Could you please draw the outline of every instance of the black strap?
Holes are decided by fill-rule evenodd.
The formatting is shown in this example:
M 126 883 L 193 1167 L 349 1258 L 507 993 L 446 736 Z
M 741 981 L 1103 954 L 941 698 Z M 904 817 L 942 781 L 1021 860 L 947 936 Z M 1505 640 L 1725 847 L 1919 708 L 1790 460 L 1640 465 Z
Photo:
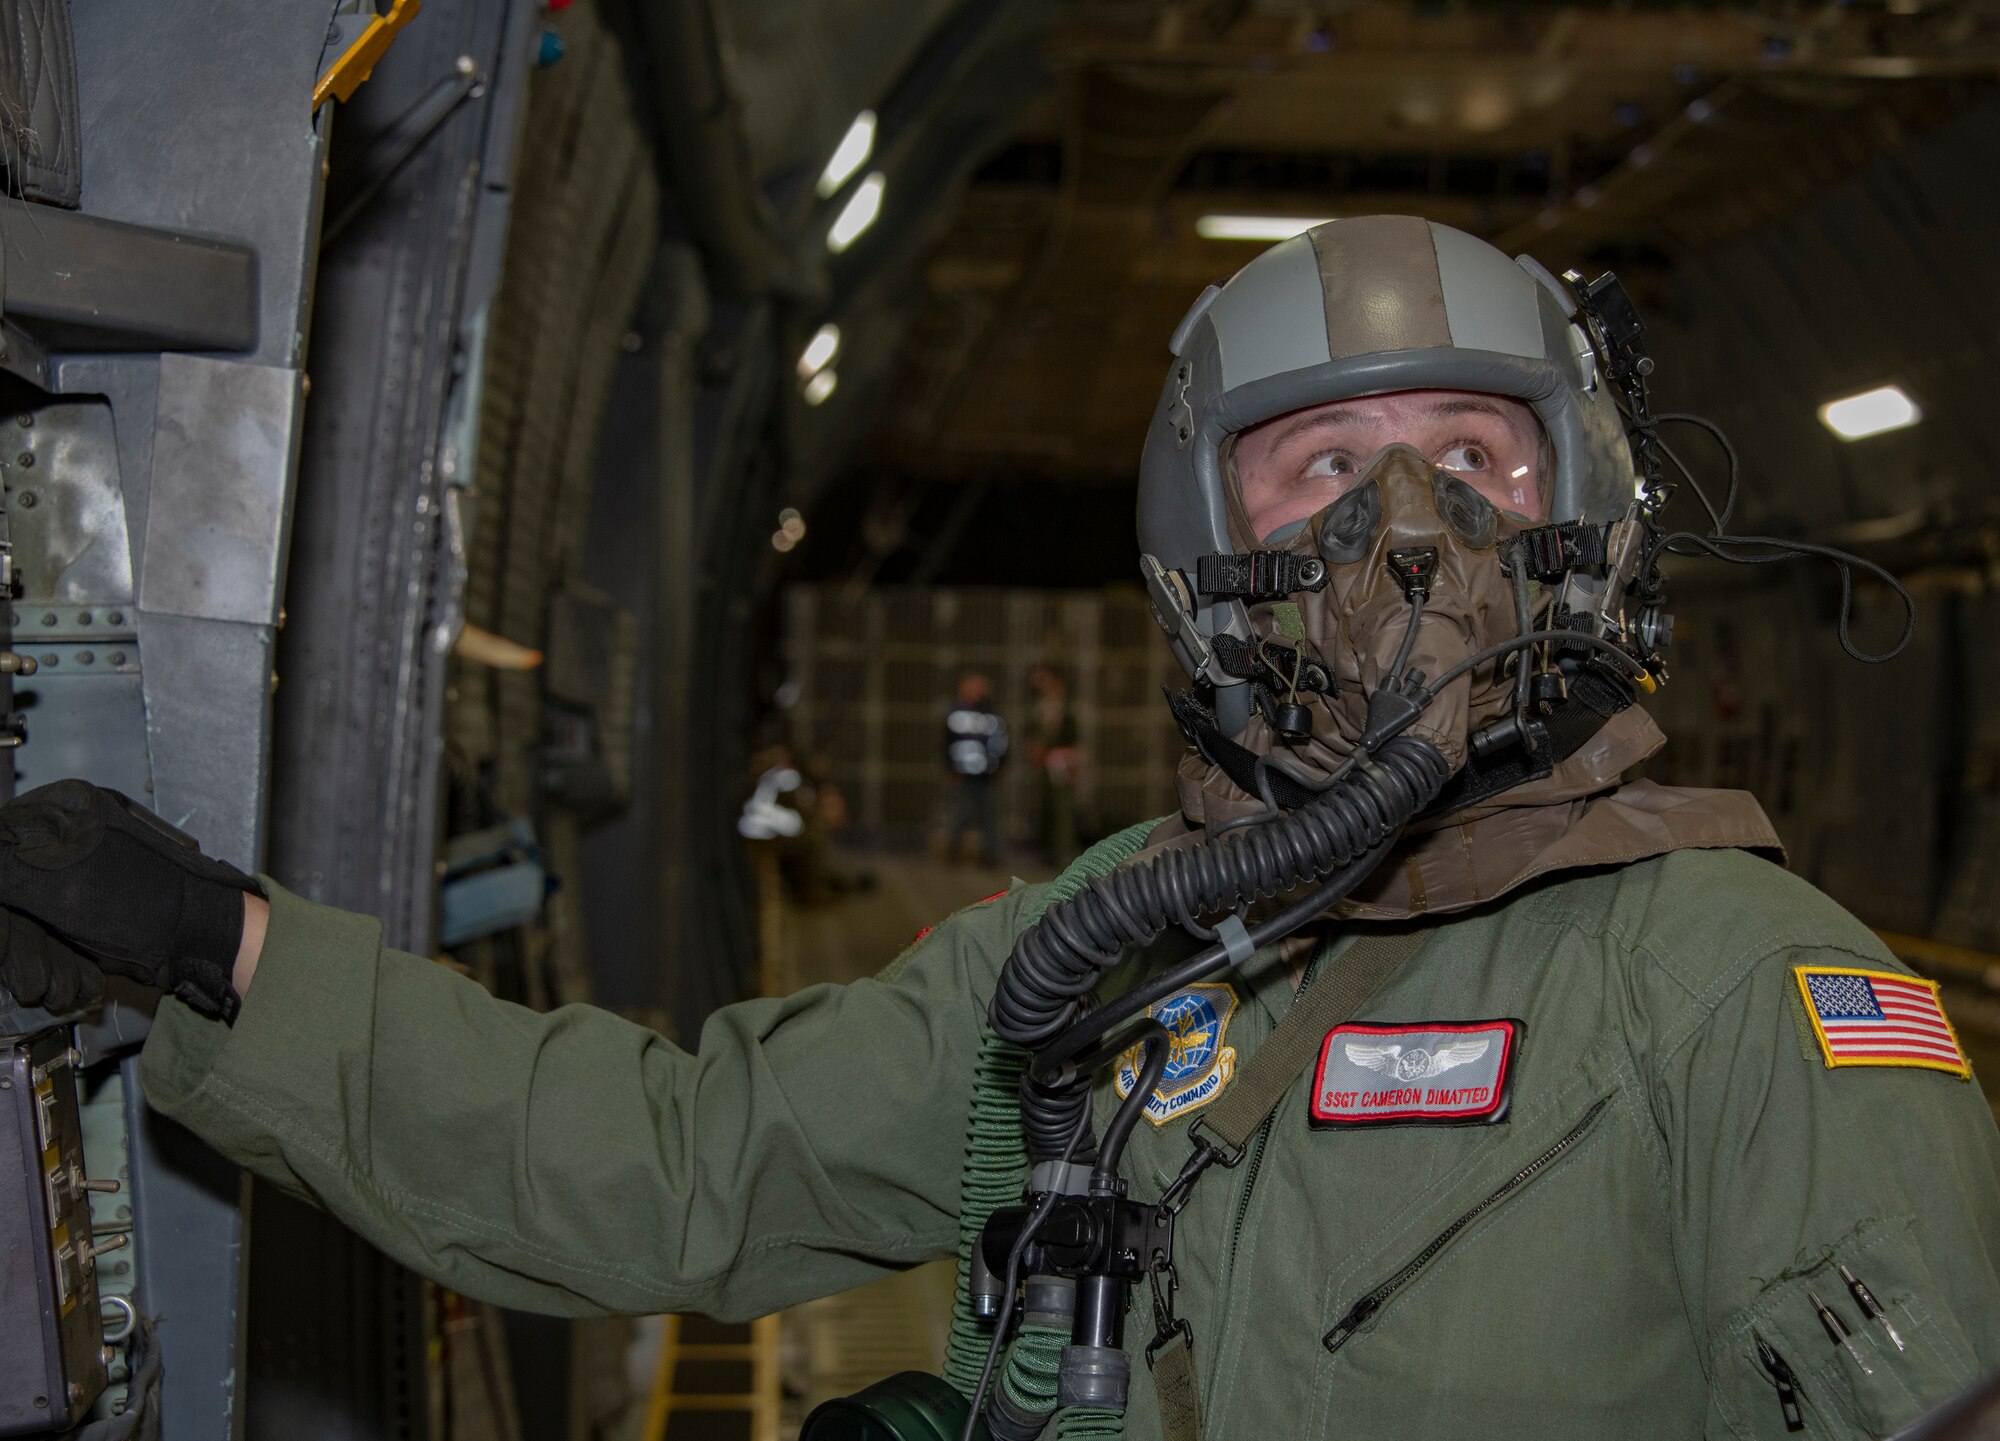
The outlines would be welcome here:
M 1166 690 L 1171 711 L 1185 738 L 1205 760 L 1223 770 L 1232 783 L 1249 795 L 1258 797 L 1257 754 L 1222 733 L 1216 713 L 1191 693 Z M 1313 799 L 1315 794 L 1273 767 L 1264 771 L 1274 801 L 1284 810 L 1293 810 Z
M 1489 760 L 1471 754 L 1465 767 L 1449 781 L 1425 815 L 1442 816 L 1474 805 L 1517 785 L 1548 776 L 1556 766 L 1582 748 L 1612 717 L 1634 704 L 1634 691 L 1623 682 L 1593 667 L 1584 667 L 1569 682 L 1565 699 L 1555 706 L 1543 722 L 1548 743 L 1531 754 L 1517 746 Z
M 1277 598 L 1301 591 L 1317 591 L 1327 583 L 1327 565 L 1317 557 L 1286 551 L 1261 550 L 1244 553 L 1211 553 L 1198 558 L 1196 568 L 1196 589 L 1201 595 L 1256 600 Z
M 1302 657 L 1294 648 L 1268 640 L 1260 645 L 1224 632 L 1212 638 L 1213 656 L 1223 672 L 1236 678 L 1260 682 L 1276 691 L 1289 691 L 1296 673 L 1298 689 L 1332 696 L 1338 694 L 1338 687 L 1329 670 L 1317 660 Z
M 1602 567 L 1607 559 L 1607 525 L 1571 521 L 1539 527 L 1522 532 L 1518 538 L 1516 554 L 1524 561 L 1529 577 L 1547 582 L 1558 579 L 1574 569 Z

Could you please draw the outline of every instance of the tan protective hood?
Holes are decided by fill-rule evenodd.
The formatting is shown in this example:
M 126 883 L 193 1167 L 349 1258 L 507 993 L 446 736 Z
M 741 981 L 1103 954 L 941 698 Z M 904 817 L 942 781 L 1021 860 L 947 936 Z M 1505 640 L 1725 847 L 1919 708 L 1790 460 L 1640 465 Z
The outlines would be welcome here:
M 1619 783 L 1622 773 L 1659 750 L 1666 738 L 1645 713 L 1634 706 L 1612 718 L 1594 738 L 1542 780 L 1523 785 L 1410 834 L 1334 914 L 1345 919 L 1390 920 L 1469 909 L 1499 897 L 1537 878 L 1566 870 L 1618 865 L 1682 849 L 1737 848 L 1759 851 L 1782 863 L 1783 845 L 1758 802 L 1745 791 L 1666 787 L 1647 780 Z M 1203 834 L 1202 816 L 1214 799 L 1204 792 L 1211 768 L 1190 751 L 1176 778 L 1183 812 L 1160 825 L 1148 838 L 1147 851 L 1193 842 Z

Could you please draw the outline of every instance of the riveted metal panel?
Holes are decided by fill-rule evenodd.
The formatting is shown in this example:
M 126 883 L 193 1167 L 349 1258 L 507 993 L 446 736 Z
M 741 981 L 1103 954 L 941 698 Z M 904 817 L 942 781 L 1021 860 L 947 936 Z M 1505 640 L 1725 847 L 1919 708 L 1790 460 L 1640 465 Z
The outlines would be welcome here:
M 161 358 L 153 469 L 151 520 L 147 531 L 140 605 L 145 612 L 255 624 L 275 624 L 281 591 L 292 472 L 299 436 L 300 371 L 192 356 L 166 355 Z

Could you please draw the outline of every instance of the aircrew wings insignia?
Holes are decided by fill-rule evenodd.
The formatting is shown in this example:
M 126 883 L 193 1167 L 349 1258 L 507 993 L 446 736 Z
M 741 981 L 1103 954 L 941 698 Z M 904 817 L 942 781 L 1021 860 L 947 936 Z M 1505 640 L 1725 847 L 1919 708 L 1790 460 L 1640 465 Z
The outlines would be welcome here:
M 1405 1081 L 1428 1079 L 1448 1070 L 1481 1059 L 1490 1047 L 1491 1038 L 1479 1037 L 1446 1042 L 1433 1049 L 1414 1047 L 1406 1051 L 1402 1045 L 1347 1042 L 1344 1048 L 1348 1059 L 1356 1064 Z

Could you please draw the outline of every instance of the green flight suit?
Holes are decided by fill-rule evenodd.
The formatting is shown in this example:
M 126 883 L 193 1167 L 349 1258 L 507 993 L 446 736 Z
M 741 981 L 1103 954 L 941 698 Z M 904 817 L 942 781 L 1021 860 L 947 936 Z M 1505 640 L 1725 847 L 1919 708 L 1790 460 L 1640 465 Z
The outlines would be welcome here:
M 1784 1437 L 1778 1396 L 1757 1358 L 1760 1337 L 1798 1374 L 1808 1438 L 1878 1436 L 2000 1363 L 2000 1138 L 1978 1087 L 1929 1069 L 1828 1067 L 1806 1050 L 1793 966 L 1903 970 L 1862 926 L 1810 887 L 1742 851 L 1683 850 L 1620 868 L 1571 873 L 1435 923 L 1424 945 L 1360 1012 L 1383 1023 L 1521 1018 L 1510 1113 L 1504 1124 L 1312 1130 L 1302 1076 L 1236 1170 L 1211 1169 L 1179 1221 L 1180 1313 L 1193 1323 L 1209 1441 L 1323 1438 Z M 727 1007 L 711 1018 L 693 1055 L 614 1015 L 577 1006 L 542 1015 L 502 1002 L 440 965 L 380 948 L 377 924 L 274 891 L 265 957 L 233 1031 L 165 1000 L 142 1063 L 148 1098 L 259 1175 L 316 1200 L 402 1263 L 472 1296 L 551 1313 L 698 1311 L 742 1318 L 954 1252 L 961 1149 L 981 1014 L 1013 937 L 1035 913 L 1041 888 L 1020 887 L 951 918 L 879 978 Z M 1230 977 L 1239 999 L 1224 1038 L 1244 1064 L 1293 1001 L 1293 972 L 1271 951 Z M 1124 1164 L 1137 1196 L 1155 1195 L 1188 1155 L 1187 1117 L 1139 1127 Z M 1833 1268 L 1844 1262 L 1875 1291 L 1909 1346 L 1901 1355 L 1860 1315 Z M 1320 1339 L 1363 1297 L 1405 1271 L 1406 1281 L 1332 1354 Z M 1872 1375 L 1830 1344 L 1806 1298 L 1811 1289 L 1840 1311 Z M 1160 1435 L 1151 1383 L 1136 1359 L 1128 1436 Z M 1153 1331 L 1142 1292 L 1128 1315 L 1126 1345 L 1137 1357 Z M 1337 965 L 1337 940 L 1313 964 Z

